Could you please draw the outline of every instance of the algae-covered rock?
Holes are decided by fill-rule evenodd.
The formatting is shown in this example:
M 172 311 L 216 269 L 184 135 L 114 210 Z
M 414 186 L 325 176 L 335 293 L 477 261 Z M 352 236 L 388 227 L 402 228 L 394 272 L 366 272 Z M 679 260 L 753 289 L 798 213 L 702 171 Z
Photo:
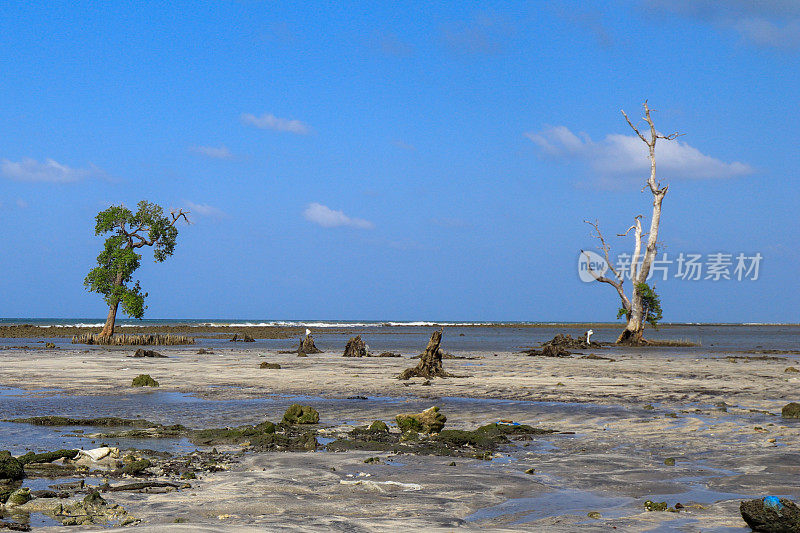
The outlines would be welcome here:
M 13 457 L 9 451 L 0 451 L 0 480 L 9 480 L 14 481 L 22 479 L 25 477 L 23 466 L 17 459 Z
M 99 491 L 95 490 L 91 490 L 84 498 L 83 501 L 85 504 L 96 505 L 104 505 L 108 502 L 100 495 Z
M 796 373 L 800 372 L 800 370 L 793 366 L 789 366 L 783 371 L 786 373 Z
M 159 383 L 148 374 L 141 374 L 132 380 L 132 386 L 137 387 L 142 387 L 146 386 L 153 387 L 158 387 Z
M 146 459 L 141 459 L 134 461 L 130 462 L 122 468 L 122 473 L 134 476 L 142 474 L 145 470 L 151 466 L 151 462 Z
M 444 426 L 447 419 L 445 415 L 441 414 L 437 405 L 418 413 L 414 414 L 401 414 L 396 416 L 396 421 L 402 432 L 411 431 L 415 431 L 429 433 L 435 433 L 440 431 Z
M 5 503 L 6 507 L 12 507 L 24 504 L 31 500 L 32 497 L 29 488 L 23 487 L 12 492 Z
M 249 441 L 258 436 L 264 434 L 270 434 L 275 433 L 275 424 L 269 421 L 266 421 L 254 426 L 246 425 L 230 428 L 218 428 L 193 431 L 190 436 L 190 440 L 195 444 L 204 445 L 230 444 L 238 444 Z
M 307 406 L 303 406 L 299 404 L 292 404 L 285 413 L 283 419 L 284 422 L 290 424 L 315 424 L 319 422 L 319 414 L 313 407 Z
M 26 465 L 30 463 L 49 463 L 63 458 L 72 459 L 78 455 L 79 450 L 75 449 L 63 449 L 55 451 L 38 454 L 29 452 L 17 458 L 22 465 Z
M 740 512 L 744 520 L 753 531 L 768 533 L 795 533 L 800 532 L 800 508 L 793 502 L 787 499 L 772 496 L 761 499 L 756 499 L 740 502 Z
M 261 362 L 259 368 L 264 369 L 281 369 L 281 365 L 277 363 L 263 362 Z
M 650 500 L 646 500 L 644 504 L 645 509 L 648 511 L 667 511 L 669 505 L 665 502 L 654 502 Z
M 389 429 L 386 423 L 382 421 L 378 420 L 376 420 L 369 426 L 369 430 L 373 432 L 387 432 L 390 430 Z
M 781 414 L 783 418 L 800 418 L 800 403 L 795 402 L 791 402 L 783 407 Z
M 675 458 L 671 457 L 670 458 L 666 458 L 663 463 L 667 466 L 675 466 L 676 463 Z

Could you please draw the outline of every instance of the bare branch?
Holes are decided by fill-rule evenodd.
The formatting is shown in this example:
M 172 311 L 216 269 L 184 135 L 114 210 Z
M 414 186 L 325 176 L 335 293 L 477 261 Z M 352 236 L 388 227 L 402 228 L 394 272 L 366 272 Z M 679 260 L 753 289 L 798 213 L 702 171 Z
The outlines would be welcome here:
M 183 211 L 183 209 L 178 209 L 177 211 L 173 209 L 170 212 L 172 219 L 173 219 L 171 225 L 173 225 L 181 218 L 183 218 L 187 224 L 191 224 L 191 223 L 187 216 L 190 213 L 187 211 Z
M 603 250 L 606 263 L 614 275 L 617 281 L 621 285 L 623 280 L 614 267 L 609 256 L 610 248 L 599 229 L 599 225 L 597 221 L 593 223 L 589 221 L 585 220 L 583 221 L 593 227 L 595 231 L 595 237 L 599 239 L 601 243 L 600 249 Z M 602 281 L 604 280 L 598 278 L 595 276 L 598 281 Z M 615 284 L 610 281 L 604 281 L 605 282 Z
M 621 110 L 621 112 L 625 118 L 630 127 L 633 129 L 640 138 L 640 139 L 646 143 L 648 143 L 648 141 L 630 120 L 624 110 Z

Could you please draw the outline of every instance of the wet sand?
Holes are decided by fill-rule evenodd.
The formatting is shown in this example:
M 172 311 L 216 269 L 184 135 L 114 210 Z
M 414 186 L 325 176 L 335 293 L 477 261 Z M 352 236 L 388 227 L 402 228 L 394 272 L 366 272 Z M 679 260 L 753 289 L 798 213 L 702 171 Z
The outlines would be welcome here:
M 314 396 L 301 401 L 319 409 L 324 430 L 380 419 L 392 422 L 395 414 L 439 404 L 448 418 L 447 428 L 467 429 L 503 418 L 560 432 L 504 450 L 491 461 L 459 458 L 419 456 L 370 452 L 246 453 L 229 471 L 206 474 L 193 481 L 191 489 L 165 494 L 114 494 L 112 499 L 143 520 L 138 529 L 232 530 L 259 529 L 376 531 L 391 528 L 445 529 L 604 530 L 748 531 L 738 513 L 740 499 L 771 494 L 800 499 L 800 422 L 779 417 L 782 405 L 799 399 L 800 374 L 783 372 L 789 366 L 799 367 L 799 355 L 733 358 L 717 353 L 700 357 L 695 349 L 608 349 L 588 351 L 617 361 L 529 357 L 511 352 L 458 352 L 473 360 L 445 360 L 445 369 L 464 378 L 399 381 L 395 376 L 416 362 L 407 354 L 402 358 L 343 358 L 339 350 L 303 358 L 259 347 L 238 344 L 214 348 L 214 355 L 197 355 L 198 347 L 158 347 L 167 359 L 132 359 L 132 349 L 0 350 L 0 385 L 39 393 L 80 396 L 137 398 L 154 392 L 130 388 L 131 378 L 144 372 L 161 382 L 158 394 L 173 391 L 219 402 L 275 397 L 274 403 L 238 408 L 220 415 L 232 425 L 278 419 L 294 396 Z M 219 422 L 202 415 L 175 421 L 176 413 L 156 410 L 143 415 L 157 421 L 207 427 Z M 644 511 L 646 499 L 688 506 L 679 513 Z M 279 362 L 281 370 L 258 369 L 261 361 Z M 384 463 L 364 464 L 365 458 L 380 456 Z M 591 510 L 601 513 L 598 520 L 586 516 Z M 666 458 L 675 458 L 675 467 L 663 464 Z M 370 398 L 364 401 L 345 399 L 356 395 Z M 171 524 L 176 518 L 186 519 L 189 524 Z M 92 416 L 120 415 L 106 410 Z

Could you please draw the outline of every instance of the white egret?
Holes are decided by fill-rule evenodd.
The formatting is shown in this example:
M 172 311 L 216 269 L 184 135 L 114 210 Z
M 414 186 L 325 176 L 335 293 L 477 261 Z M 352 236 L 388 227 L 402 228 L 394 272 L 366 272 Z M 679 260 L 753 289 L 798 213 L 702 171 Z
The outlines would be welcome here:
M 586 332 L 586 340 L 587 344 L 591 344 L 590 336 L 594 333 L 591 329 Z

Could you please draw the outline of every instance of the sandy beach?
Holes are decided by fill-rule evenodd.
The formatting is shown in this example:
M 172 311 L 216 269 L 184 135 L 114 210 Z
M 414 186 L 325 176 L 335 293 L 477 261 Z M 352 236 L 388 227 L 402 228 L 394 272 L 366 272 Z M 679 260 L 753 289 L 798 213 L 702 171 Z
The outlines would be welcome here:
M 584 350 L 568 358 L 531 357 L 512 351 L 458 351 L 462 359 L 445 359 L 446 370 L 460 377 L 399 381 L 396 375 L 416 362 L 408 352 L 399 358 L 344 358 L 333 336 L 317 336 L 324 353 L 304 357 L 237 343 L 214 346 L 212 354 L 198 354 L 198 346 L 157 347 L 167 358 L 131 358 L 132 348 L 0 349 L 1 383 L 9 395 L 28 395 L 25 402 L 17 401 L 8 417 L 42 415 L 143 417 L 156 422 L 199 428 L 232 426 L 279 419 L 290 403 L 313 405 L 321 413 L 317 436 L 328 442 L 352 427 L 381 419 L 393 426 L 396 414 L 438 406 L 447 417 L 447 429 L 467 429 L 504 419 L 556 432 L 499 448 L 490 460 L 369 451 L 255 452 L 237 445 L 219 448 L 234 455 L 226 471 L 203 473 L 188 488 L 163 494 L 115 493 L 108 498 L 140 520 L 139 529 L 232 530 L 252 529 L 377 531 L 389 528 L 551 530 L 659 530 L 748 531 L 737 510 L 740 500 L 772 494 L 798 498 L 800 423 L 780 418 L 781 406 L 797 399 L 798 374 L 785 370 L 798 364 L 800 353 L 748 354 L 720 351 L 701 355 L 689 348 L 608 348 Z M 131 378 L 147 373 L 159 381 L 158 389 L 132 389 Z M 646 499 L 682 505 L 678 512 L 645 511 Z M 259 369 L 264 361 L 281 365 L 280 369 Z M 581 359 L 589 353 L 614 360 Z

